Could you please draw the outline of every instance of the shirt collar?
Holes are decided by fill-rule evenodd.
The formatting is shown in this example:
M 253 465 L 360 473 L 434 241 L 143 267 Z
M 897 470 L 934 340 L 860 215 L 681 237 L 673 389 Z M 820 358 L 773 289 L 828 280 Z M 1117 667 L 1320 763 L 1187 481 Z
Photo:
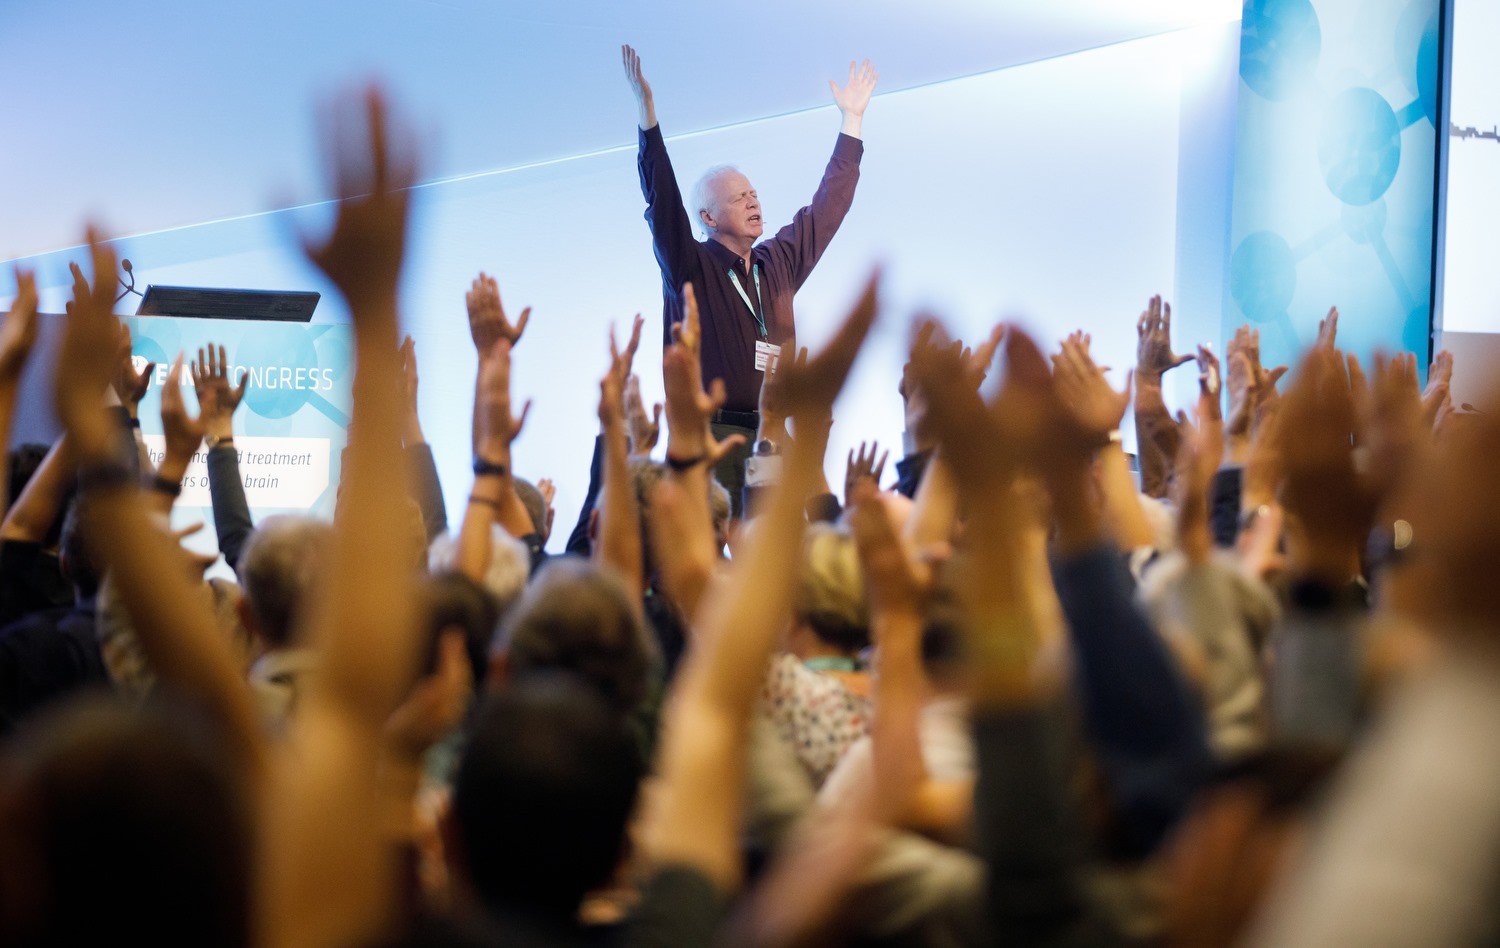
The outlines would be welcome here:
M 740 271 L 744 271 L 743 260 L 735 252 L 717 240 L 709 239 L 707 243 L 709 251 L 714 257 L 716 261 L 725 268 Z M 754 250 L 752 250 L 752 262 L 754 259 Z

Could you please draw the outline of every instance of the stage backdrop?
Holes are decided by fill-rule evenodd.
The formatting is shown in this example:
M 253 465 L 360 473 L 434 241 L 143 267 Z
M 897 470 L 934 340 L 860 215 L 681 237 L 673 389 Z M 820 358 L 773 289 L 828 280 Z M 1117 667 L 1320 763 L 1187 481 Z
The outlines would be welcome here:
M 1240 30 L 1232 19 L 877 96 L 865 118 L 866 155 L 853 210 L 797 302 L 802 340 L 817 346 L 839 319 L 874 261 L 886 263 L 886 310 L 837 412 L 828 466 L 831 483 L 841 484 L 844 452 L 864 438 L 899 451 L 902 422 L 897 386 L 911 313 L 931 307 L 967 338 L 978 338 L 1001 317 L 1019 318 L 1049 343 L 1077 327 L 1093 333 L 1095 349 L 1120 381 L 1134 360 L 1134 321 L 1151 293 L 1175 298 L 1179 347 L 1220 338 L 1231 187 Z M 634 110 L 625 90 L 612 83 L 596 93 L 617 98 L 618 148 L 436 182 L 418 189 L 402 308 L 420 363 L 422 416 L 438 461 L 451 514 L 460 510 L 469 487 L 469 414 L 475 363 L 462 304 L 467 283 L 481 268 L 498 275 L 509 306 L 534 305 L 532 326 L 517 353 L 515 394 L 537 400 L 516 455 L 520 474 L 557 481 L 558 524 L 570 524 L 584 495 L 609 324 L 625 329 L 636 311 L 649 316 L 648 340 L 660 339 L 660 283 L 644 221 L 635 165 Z M 295 234 L 327 225 L 330 206 L 318 205 L 120 239 L 116 249 L 135 262 L 143 283 L 323 290 L 317 323 L 347 319 L 338 297 L 297 254 Z M 673 104 L 690 91 L 659 80 L 655 88 L 662 124 L 684 190 L 712 163 L 736 162 L 759 189 L 770 226 L 777 227 L 810 197 L 834 142 L 839 116 L 831 105 L 690 133 Z M 75 249 L 37 256 L 47 309 L 60 310 Z M 660 396 L 660 366 L 649 342 L 636 363 L 648 399 Z M 1177 372 L 1178 404 L 1187 406 L 1193 381 L 1187 369 Z M 648 63 L 671 53 L 641 42 Z
M 1378 347 L 1415 350 L 1425 375 L 1429 344 L 1436 120 L 1438 112 L 1439 0 L 1246 0 L 1243 17 L 1231 269 L 1224 309 L 1226 333 L 1245 320 L 1260 328 L 1267 364 L 1291 361 L 1311 339 L 1330 306 L 1340 307 L 1340 343 L 1363 356 Z
M 251 378 L 235 420 L 235 441 L 246 498 L 256 521 L 277 513 L 299 513 L 332 519 L 348 420 L 352 345 L 347 325 L 312 325 L 219 320 L 138 317 L 125 320 L 133 335 L 133 352 L 138 369 L 155 362 L 150 388 L 141 405 L 142 432 L 153 464 L 159 464 L 164 448 L 160 418 L 160 394 L 169 381 L 170 364 L 180 351 L 192 357 L 211 344 L 224 346 L 231 377 L 236 382 L 246 374 Z M 187 540 L 188 547 L 213 552 L 216 548 L 204 447 L 189 466 L 172 519 L 175 527 L 201 521 L 206 528 Z M 198 410 L 190 376 L 185 366 L 182 381 L 184 402 L 190 412 Z

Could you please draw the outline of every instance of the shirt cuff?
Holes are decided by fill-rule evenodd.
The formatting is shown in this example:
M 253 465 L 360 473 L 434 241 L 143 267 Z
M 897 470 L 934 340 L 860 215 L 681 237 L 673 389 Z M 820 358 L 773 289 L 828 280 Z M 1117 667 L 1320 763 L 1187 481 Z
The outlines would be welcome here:
M 650 145 L 660 146 L 664 147 L 664 142 L 660 122 L 648 129 L 641 129 L 637 125 L 638 133 L 638 142 L 640 147 L 644 148 Z
M 862 140 L 841 132 L 838 136 L 833 155 L 837 159 L 845 159 L 859 163 L 864 150 L 864 144 Z

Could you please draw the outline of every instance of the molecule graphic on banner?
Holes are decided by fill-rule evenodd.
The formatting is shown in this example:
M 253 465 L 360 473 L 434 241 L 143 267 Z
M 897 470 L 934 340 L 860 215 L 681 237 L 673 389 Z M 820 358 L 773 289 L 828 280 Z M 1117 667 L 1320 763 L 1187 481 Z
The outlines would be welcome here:
M 1389 327 L 1372 335 L 1389 345 L 1398 326 L 1404 349 L 1427 351 L 1432 176 L 1412 173 L 1398 179 L 1404 156 L 1412 172 L 1431 166 L 1437 111 L 1439 32 L 1436 0 L 1413 1 L 1396 20 L 1394 42 L 1373 54 L 1350 61 L 1348 43 L 1332 44 L 1311 0 L 1246 0 L 1243 13 L 1240 75 L 1254 101 L 1242 102 L 1229 293 L 1242 315 L 1261 327 L 1278 359 L 1290 358 L 1301 346 L 1291 313 L 1300 278 L 1306 293 L 1298 303 L 1298 317 L 1314 320 L 1328 306 L 1364 294 L 1358 315 L 1365 328 Z M 1328 21 L 1372 18 L 1382 0 L 1321 0 Z M 1337 202 L 1338 216 L 1321 224 L 1306 217 L 1331 196 Z M 1425 241 L 1409 232 L 1394 241 L 1392 226 L 1427 228 Z M 1393 104 L 1376 86 L 1410 96 Z M 1311 296 L 1330 297 L 1305 313 Z M 1374 300 L 1369 293 L 1378 283 L 1389 286 Z M 1326 193 L 1321 197 L 1307 190 L 1319 182 Z M 1330 61 L 1335 49 L 1345 54 L 1345 61 Z M 1356 257 L 1347 252 L 1352 245 L 1362 249 Z M 1419 259 L 1412 248 L 1425 247 Z

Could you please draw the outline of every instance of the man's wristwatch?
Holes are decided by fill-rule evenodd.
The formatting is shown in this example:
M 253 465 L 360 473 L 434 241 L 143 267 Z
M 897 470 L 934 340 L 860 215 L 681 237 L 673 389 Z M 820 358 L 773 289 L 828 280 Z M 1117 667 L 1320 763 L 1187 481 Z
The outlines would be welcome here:
M 232 447 L 234 444 L 233 435 L 222 437 L 210 434 L 205 437 L 204 441 L 208 449 L 211 450 L 221 446 L 228 446 Z

